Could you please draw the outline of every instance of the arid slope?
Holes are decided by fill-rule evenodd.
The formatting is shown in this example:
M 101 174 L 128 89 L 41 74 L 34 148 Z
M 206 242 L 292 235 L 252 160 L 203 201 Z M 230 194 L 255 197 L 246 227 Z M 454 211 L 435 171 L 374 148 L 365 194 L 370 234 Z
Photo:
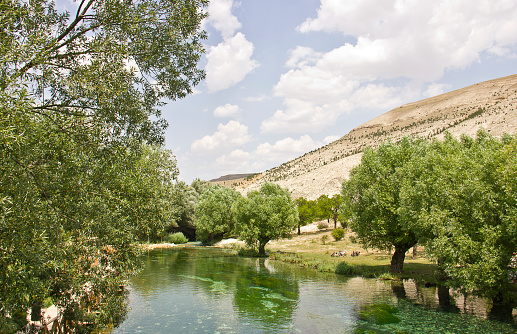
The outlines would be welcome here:
M 362 150 L 367 147 L 375 147 L 388 138 L 396 141 L 404 136 L 415 135 L 427 138 L 440 137 L 447 131 L 456 136 L 463 134 L 473 136 L 482 127 L 495 136 L 500 136 L 506 133 L 515 134 L 517 127 L 517 75 L 505 77 L 480 83 L 431 98 L 403 105 L 373 119 L 354 129 L 338 140 L 265 172 L 258 174 L 244 185 L 235 185 L 238 190 L 245 193 L 251 189 L 257 189 L 265 181 L 275 182 L 290 190 L 294 198 L 302 196 L 312 200 L 323 194 L 330 195 L 339 193 L 342 181 L 347 178 L 350 170 L 360 162 Z

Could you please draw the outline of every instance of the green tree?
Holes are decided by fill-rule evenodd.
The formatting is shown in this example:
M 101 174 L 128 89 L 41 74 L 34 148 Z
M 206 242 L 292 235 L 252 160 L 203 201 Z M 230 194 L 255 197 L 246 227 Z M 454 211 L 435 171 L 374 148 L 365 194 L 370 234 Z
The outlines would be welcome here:
M 302 197 L 295 200 L 298 210 L 299 220 L 297 226 L 297 232 L 299 236 L 301 233 L 301 226 L 304 226 L 313 222 L 315 217 L 316 211 L 316 206 L 315 202 L 306 199 Z
M 418 182 L 404 184 L 402 195 L 402 207 L 423 235 L 429 253 L 438 260 L 450 286 L 460 290 L 490 298 L 499 303 L 515 302 L 515 289 L 508 278 L 511 260 L 517 249 L 517 239 L 516 210 L 515 173 L 517 161 L 515 157 L 517 152 L 515 139 L 495 139 L 481 130 L 475 139 L 464 136 L 459 141 L 448 135 L 443 142 L 435 141 L 426 156 L 408 166 L 407 170 L 411 177 L 418 177 Z
M 160 149 L 166 124 L 158 109 L 164 99 L 174 100 L 186 96 L 205 74 L 196 67 L 203 50 L 201 40 L 205 35 L 200 29 L 205 1 L 173 1 L 157 0 L 126 2 L 102 0 L 82 0 L 73 13 L 59 13 L 51 1 L 7 0 L 0 4 L 0 195 L 1 202 L 0 271 L 0 328 L 8 327 L 9 315 L 25 311 L 49 296 L 64 309 L 68 319 L 74 327 L 84 322 L 100 326 L 123 318 L 123 294 L 117 292 L 127 276 L 138 269 L 138 247 L 134 246 L 139 237 L 156 233 L 176 218 L 176 211 L 171 204 L 171 183 L 178 173 L 171 153 Z M 93 312 L 86 312 L 91 305 Z
M 233 189 L 219 185 L 215 185 L 205 189 L 201 196 L 195 210 L 195 217 L 196 233 L 197 239 L 209 244 L 218 239 L 233 234 L 235 229 L 235 224 L 234 215 L 232 210 L 232 206 L 242 195 Z
M 183 181 L 178 181 L 173 188 L 173 203 L 178 210 L 178 215 L 173 226 L 172 223 L 166 231 L 167 233 L 180 232 L 184 234 L 189 240 L 195 240 L 196 236 L 195 229 L 196 231 L 195 222 L 195 208 L 199 200 L 199 195 L 194 188 L 190 186 Z
M 426 143 L 421 139 L 411 139 L 406 137 L 398 143 L 386 142 L 382 143 L 378 149 L 369 149 L 365 150 L 360 164 L 351 171 L 349 180 L 344 181 L 342 186 L 343 208 L 346 217 L 351 218 L 350 227 L 357 235 L 358 239 L 364 246 L 385 250 L 395 249 L 391 262 L 390 271 L 396 273 L 402 271 L 405 254 L 417 241 L 417 233 L 400 212 L 400 189 L 405 179 L 403 168 L 407 162 L 425 152 Z
M 247 245 L 258 250 L 260 255 L 265 256 L 265 246 L 271 240 L 275 240 L 281 238 L 289 238 L 293 235 L 291 233 L 298 223 L 298 211 L 295 203 L 291 198 L 290 194 L 287 189 L 282 189 L 279 185 L 271 183 L 266 183 L 257 191 L 252 191 L 247 194 L 247 198 L 243 197 L 236 201 L 233 208 L 240 237 L 243 238 Z
M 333 219 L 334 223 L 334 229 L 338 228 L 337 227 L 337 223 L 340 218 L 342 218 L 340 214 L 341 212 L 340 208 L 342 203 L 342 199 L 340 194 L 334 194 L 330 199 L 330 204 L 331 218 Z M 347 226 L 341 226 L 344 228 Z
M 328 224 L 329 223 L 332 216 L 332 203 L 330 199 L 327 195 L 322 195 L 317 199 L 316 203 L 317 205 L 317 212 L 316 214 L 317 218 L 323 219 L 327 219 Z

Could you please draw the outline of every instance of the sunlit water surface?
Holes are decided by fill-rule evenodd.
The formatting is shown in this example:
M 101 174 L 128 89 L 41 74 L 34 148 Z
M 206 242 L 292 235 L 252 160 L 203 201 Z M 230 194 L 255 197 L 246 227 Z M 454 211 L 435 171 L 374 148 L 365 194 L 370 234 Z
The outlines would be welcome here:
M 333 333 L 517 333 L 514 321 L 506 322 L 490 320 L 486 305 L 483 301 L 452 296 L 436 287 L 424 288 L 409 281 L 404 283 L 357 278 L 347 278 L 332 274 L 325 274 L 266 259 L 239 258 L 224 250 L 205 248 L 183 248 L 179 249 L 154 251 L 149 253 L 144 270 L 131 281 L 129 300 L 130 310 L 126 319 L 113 333 Z M 395 315 L 402 321 L 383 325 L 360 319 L 359 314 L 363 306 L 380 303 L 390 305 L 399 309 Z

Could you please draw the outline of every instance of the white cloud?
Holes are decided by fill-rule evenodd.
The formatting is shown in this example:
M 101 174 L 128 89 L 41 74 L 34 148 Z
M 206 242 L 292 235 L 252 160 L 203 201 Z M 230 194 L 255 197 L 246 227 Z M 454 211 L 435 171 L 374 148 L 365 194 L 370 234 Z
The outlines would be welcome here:
M 234 35 L 237 30 L 241 28 L 241 24 L 238 20 L 232 13 L 233 4 L 233 0 L 211 0 L 209 4 L 207 9 L 209 16 L 206 20 L 206 22 L 212 25 L 216 30 L 220 32 L 224 39 L 226 39 Z
M 450 90 L 451 86 L 450 84 L 445 84 L 433 83 L 432 85 L 431 83 L 423 93 L 424 97 L 431 97 L 443 94 L 444 93 L 449 90 Z
M 259 145 L 255 151 L 255 156 L 276 160 L 280 159 L 280 161 L 284 162 L 300 155 L 308 152 L 322 145 L 321 143 L 313 140 L 309 135 L 303 135 L 298 140 L 288 137 L 271 144 L 266 142 Z
M 324 105 L 320 106 L 310 102 L 297 99 L 286 99 L 284 103 L 286 110 L 277 110 L 273 116 L 263 121 L 261 125 L 261 131 L 267 133 L 291 133 L 318 132 L 334 123 L 341 112 L 334 106 Z
M 211 135 L 206 136 L 193 142 L 190 149 L 195 153 L 203 154 L 204 153 L 216 153 L 241 146 L 247 143 L 252 138 L 248 133 L 248 127 L 237 121 L 232 120 L 225 124 L 218 124 L 218 131 Z
M 211 47 L 207 55 L 208 62 L 205 68 L 206 74 L 206 82 L 208 89 L 212 92 L 228 88 L 243 80 L 245 76 L 259 66 L 259 63 L 251 58 L 254 48 L 253 44 L 247 40 L 245 36 L 239 32 L 235 36 L 220 43 L 217 46 Z
M 442 0 L 436 1 L 416 0 L 412 1 L 396 0 L 352 0 L 348 1 L 322 0 L 316 18 L 308 19 L 298 27 L 299 32 L 308 33 L 313 31 L 338 32 L 355 39 L 355 43 L 346 43 L 326 53 L 321 53 L 311 48 L 299 46 L 290 52 L 286 65 L 290 69 L 281 76 L 273 91 L 274 95 L 284 99 L 284 108 L 262 123 L 261 129 L 265 132 L 295 132 L 310 131 L 317 132 L 335 123 L 339 116 L 345 113 L 373 110 L 387 111 L 401 103 L 442 92 L 448 88 L 432 83 L 442 77 L 445 71 L 464 68 L 479 60 L 482 53 L 498 56 L 512 57 L 516 54 L 517 35 L 517 2 L 508 0 L 496 0 L 489 2 L 482 0 Z
M 289 137 L 279 140 L 272 144 L 267 142 L 258 145 L 256 149 L 251 153 L 238 149 L 234 150 L 230 153 L 219 157 L 216 161 L 215 165 L 219 168 L 224 170 L 223 174 L 248 172 L 257 171 L 262 171 L 274 165 L 280 164 L 317 148 L 323 145 L 321 142 L 315 141 L 308 135 L 304 135 L 297 139 Z
M 323 139 L 324 146 L 325 145 L 331 143 L 341 138 L 341 136 L 337 136 L 335 135 L 333 136 L 328 136 Z
M 325 56 L 329 65 L 341 64 L 341 70 L 351 71 L 358 75 L 369 77 L 383 76 L 392 78 L 402 76 L 421 81 L 433 81 L 441 77 L 445 70 L 455 68 L 463 68 L 478 60 L 481 53 L 490 49 L 500 50 L 517 42 L 517 2 L 509 0 L 497 0 L 489 2 L 482 0 L 447 0 L 435 1 L 417 0 L 413 1 L 387 0 L 381 2 L 374 0 L 339 1 L 322 0 L 317 18 L 307 19 L 298 29 L 302 32 L 318 31 L 339 32 L 359 38 L 357 44 L 340 47 Z
M 236 116 L 239 114 L 240 110 L 239 105 L 226 104 L 216 108 L 214 111 L 214 116 L 217 117 L 231 117 Z

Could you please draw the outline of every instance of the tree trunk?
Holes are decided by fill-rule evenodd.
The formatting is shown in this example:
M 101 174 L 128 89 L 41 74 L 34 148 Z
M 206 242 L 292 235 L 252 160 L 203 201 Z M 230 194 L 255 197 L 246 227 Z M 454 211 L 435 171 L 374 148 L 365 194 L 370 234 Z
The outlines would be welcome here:
M 297 234 L 300 235 L 301 235 L 301 225 L 302 224 L 298 223 L 298 229 Z
M 265 247 L 268 241 L 265 242 L 261 241 L 260 240 L 259 245 L 258 251 L 260 256 L 264 256 L 264 257 L 266 256 Z
M 402 271 L 405 258 L 405 254 L 406 252 L 409 248 L 404 247 L 402 248 L 395 247 L 395 251 L 393 254 L 391 261 L 390 272 L 393 273 L 401 273 Z

